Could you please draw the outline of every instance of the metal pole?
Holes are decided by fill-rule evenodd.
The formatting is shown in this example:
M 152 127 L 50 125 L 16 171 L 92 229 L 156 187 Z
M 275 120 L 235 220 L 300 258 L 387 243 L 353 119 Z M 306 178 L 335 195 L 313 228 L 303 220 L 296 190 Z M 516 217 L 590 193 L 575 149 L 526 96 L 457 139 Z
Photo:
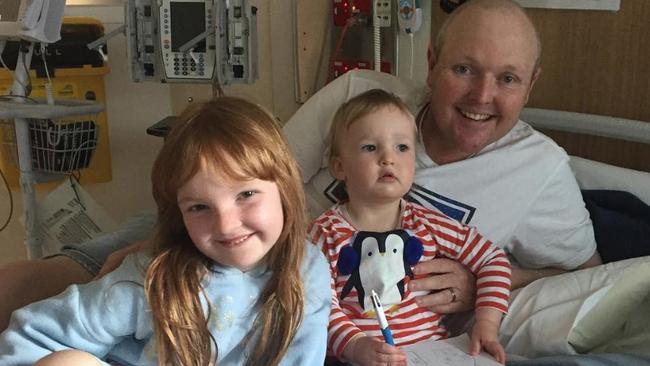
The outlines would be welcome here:
M 31 144 L 29 134 L 29 120 L 24 118 L 14 118 L 20 177 L 20 181 L 23 198 L 23 202 L 25 217 L 25 223 L 26 235 L 25 240 L 28 251 L 29 258 L 39 258 L 42 254 L 42 239 L 38 225 L 36 214 L 37 210 L 36 203 L 36 198 L 34 186 L 36 183 L 32 166 Z M 28 84 L 28 74 L 33 52 L 34 44 L 30 42 L 20 44 L 19 51 L 14 76 L 14 82 L 12 86 L 11 94 L 18 96 L 26 96 L 30 93 L 26 88 Z M 24 98 L 15 98 L 19 101 Z

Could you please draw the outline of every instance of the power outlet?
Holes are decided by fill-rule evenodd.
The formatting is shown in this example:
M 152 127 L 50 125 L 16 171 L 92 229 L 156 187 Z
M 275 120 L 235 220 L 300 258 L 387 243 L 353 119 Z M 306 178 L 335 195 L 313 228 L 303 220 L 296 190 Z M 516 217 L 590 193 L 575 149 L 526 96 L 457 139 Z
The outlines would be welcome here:
M 373 0 L 373 25 L 381 27 L 391 27 L 391 0 Z

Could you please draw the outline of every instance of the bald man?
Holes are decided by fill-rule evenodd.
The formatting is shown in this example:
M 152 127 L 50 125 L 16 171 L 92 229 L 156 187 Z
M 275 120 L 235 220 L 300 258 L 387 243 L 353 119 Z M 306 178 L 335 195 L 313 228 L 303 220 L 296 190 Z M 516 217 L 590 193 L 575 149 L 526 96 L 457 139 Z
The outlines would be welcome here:
M 540 73 L 541 44 L 535 28 L 524 10 L 516 2 L 505 0 L 473 0 L 458 8 L 443 25 L 429 54 L 429 71 L 427 82 L 431 90 L 430 107 L 423 109 L 420 128 L 425 154 L 420 154 L 422 165 L 416 181 L 425 189 L 442 192 L 443 186 L 452 186 L 445 194 L 477 208 L 472 224 L 507 250 L 519 266 L 513 269 L 513 288 L 521 287 L 536 279 L 568 270 L 593 266 L 601 263 L 596 247 L 592 224 L 569 166 L 566 153 L 546 137 L 537 133 L 518 118 Z M 453 288 L 453 284 L 437 283 L 436 277 L 415 281 L 416 288 Z M 416 268 L 419 274 L 437 272 L 435 263 L 424 263 Z M 444 178 L 437 169 L 445 170 L 445 164 L 463 164 L 462 168 L 449 170 Z M 422 303 L 440 304 L 444 299 L 421 299 Z M 477 183 L 465 184 L 466 179 Z

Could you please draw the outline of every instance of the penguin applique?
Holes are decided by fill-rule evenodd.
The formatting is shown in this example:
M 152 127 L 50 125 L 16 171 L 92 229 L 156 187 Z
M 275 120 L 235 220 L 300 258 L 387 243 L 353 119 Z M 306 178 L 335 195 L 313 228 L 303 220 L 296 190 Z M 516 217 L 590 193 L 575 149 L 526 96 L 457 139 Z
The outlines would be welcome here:
M 341 292 L 340 299 L 344 299 L 350 292 L 352 288 L 356 288 L 359 303 L 365 311 L 372 309 L 372 303 L 370 297 L 371 289 L 379 295 L 381 303 L 387 306 L 399 304 L 404 297 L 405 277 L 413 278 L 411 266 L 418 262 L 423 253 L 423 245 L 419 239 L 400 229 L 386 232 L 375 232 L 361 231 L 356 234 L 351 244 L 340 250 L 337 266 L 339 273 L 343 275 L 350 275 Z

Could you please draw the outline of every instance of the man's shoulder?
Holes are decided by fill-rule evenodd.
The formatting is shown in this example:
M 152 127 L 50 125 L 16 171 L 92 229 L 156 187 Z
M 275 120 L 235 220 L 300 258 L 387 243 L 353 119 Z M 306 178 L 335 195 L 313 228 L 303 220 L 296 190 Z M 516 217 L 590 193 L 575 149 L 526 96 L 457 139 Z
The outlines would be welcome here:
M 476 159 L 467 159 L 466 165 L 479 164 L 479 165 L 488 164 L 497 164 L 507 170 L 512 167 L 529 168 L 535 167 L 538 169 L 545 167 L 544 169 L 552 169 L 560 164 L 568 163 L 568 153 L 549 137 L 538 131 L 524 121 L 519 120 L 506 135 L 483 149 L 476 157 Z
M 552 139 L 534 128 L 525 121 L 519 120 L 508 134 L 504 138 L 509 140 L 516 144 L 522 144 L 524 148 L 526 148 L 540 152 L 545 152 L 548 157 L 562 158 L 563 159 L 567 157 L 566 151 L 562 148 Z

